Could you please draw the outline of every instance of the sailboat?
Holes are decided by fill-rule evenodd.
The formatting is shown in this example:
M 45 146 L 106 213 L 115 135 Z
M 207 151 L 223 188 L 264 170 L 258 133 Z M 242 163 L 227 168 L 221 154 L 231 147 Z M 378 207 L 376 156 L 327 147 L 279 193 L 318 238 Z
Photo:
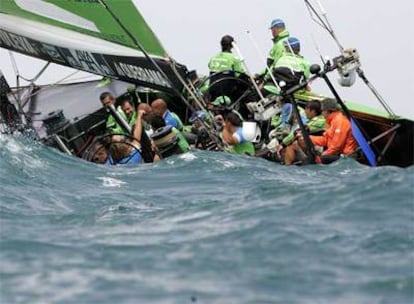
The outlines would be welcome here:
M 192 85 L 194 74 L 189 72 L 185 65 L 177 63 L 169 56 L 132 1 L 101 0 L 91 1 L 70 1 L 52 0 L 48 1 L 2 0 L 0 7 L 0 47 L 37 58 L 109 78 L 110 82 L 95 81 L 66 85 L 57 85 L 45 90 L 41 87 L 33 86 L 21 91 L 10 90 L 3 76 L 1 82 L 1 115 L 5 131 L 28 128 L 34 130 L 38 139 L 69 154 L 82 157 L 95 138 L 104 134 L 107 113 L 97 99 L 100 92 L 109 91 L 120 94 L 127 92 L 128 83 L 136 86 L 129 93 L 134 98 L 151 100 L 159 92 L 167 93 L 170 98 L 169 106 L 185 120 L 197 109 L 183 94 L 186 89 L 195 101 L 198 97 Z M 369 110 L 357 104 L 346 103 L 346 108 L 362 132 L 361 138 L 365 145 L 363 150 L 368 149 L 375 159 L 364 158 L 362 162 L 373 165 L 392 165 L 406 167 L 414 164 L 413 134 L 414 124 L 412 120 Z M 310 97 L 295 94 L 295 98 L 305 103 Z M 246 90 L 246 81 L 235 80 L 242 88 Z M 214 130 L 210 130 L 211 140 L 217 140 Z M 326 75 L 316 72 L 314 78 Z
M 81 156 L 93 138 L 105 132 L 105 122 L 107 114 L 97 99 L 102 91 L 109 91 L 115 94 L 126 93 L 126 83 L 133 84 L 139 89 L 133 91 L 132 97 L 146 99 L 155 91 L 179 96 L 188 73 L 186 67 L 167 58 L 167 54 L 156 37 L 131 1 L 87 1 L 77 2 L 65 1 L 39 2 L 5 0 L 0 5 L 0 47 L 44 60 L 113 79 L 105 85 L 98 81 L 75 84 L 68 86 L 56 85 L 45 90 L 41 87 L 33 86 L 10 96 L 2 102 L 4 109 L 2 115 L 8 129 L 24 126 L 34 129 L 38 139 L 69 154 Z M 172 102 L 170 106 L 176 112 L 183 115 L 188 111 L 184 103 Z M 10 91 L 4 84 L 3 95 Z

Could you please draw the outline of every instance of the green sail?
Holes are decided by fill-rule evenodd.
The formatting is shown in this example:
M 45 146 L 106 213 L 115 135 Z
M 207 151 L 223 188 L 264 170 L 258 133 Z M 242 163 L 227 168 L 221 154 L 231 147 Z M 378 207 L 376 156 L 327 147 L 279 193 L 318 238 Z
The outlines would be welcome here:
M 129 0 L 41 0 L 37 1 L 29 0 L 0 0 L 0 13 L 12 15 L 26 19 L 74 31 L 119 44 L 132 48 L 139 49 L 138 45 L 134 42 L 134 38 L 145 52 L 153 56 L 166 57 L 166 52 L 160 42 L 150 28 L 133 3 Z M 115 15 L 123 27 L 116 20 L 113 15 Z M 133 36 L 133 40 L 129 35 Z

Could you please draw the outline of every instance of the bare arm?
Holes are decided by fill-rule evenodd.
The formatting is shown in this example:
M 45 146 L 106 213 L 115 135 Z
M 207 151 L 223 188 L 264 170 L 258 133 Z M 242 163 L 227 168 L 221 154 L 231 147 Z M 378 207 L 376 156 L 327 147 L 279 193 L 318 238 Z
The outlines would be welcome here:
M 237 139 L 233 137 L 233 133 L 234 133 L 232 129 L 225 126 L 222 133 L 223 139 L 227 144 L 231 145 L 235 145 L 239 143 Z
M 139 142 L 141 141 L 141 139 L 143 127 L 142 117 L 145 113 L 145 111 L 143 110 L 139 110 L 137 116 L 137 117 L 133 134 L 134 138 Z

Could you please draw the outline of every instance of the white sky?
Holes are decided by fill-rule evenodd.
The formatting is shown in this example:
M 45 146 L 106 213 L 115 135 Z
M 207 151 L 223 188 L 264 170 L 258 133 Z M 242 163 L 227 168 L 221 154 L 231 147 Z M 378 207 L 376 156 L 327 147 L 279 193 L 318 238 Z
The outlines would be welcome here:
M 176 0 L 172 1 L 158 0 L 134 0 L 149 24 L 171 56 L 191 69 L 195 69 L 201 74 L 207 74 L 207 63 L 210 57 L 219 51 L 219 41 L 224 34 L 231 34 L 238 43 L 249 69 L 253 74 L 264 68 L 263 60 L 272 45 L 269 24 L 273 18 L 283 18 L 292 36 L 298 37 L 302 44 L 302 53 L 311 63 L 320 63 L 319 55 L 316 50 L 314 39 L 324 56 L 334 57 L 338 55 L 338 47 L 326 32 L 312 22 L 302 0 L 257 0 L 253 1 L 243 0 Z M 373 0 L 321 0 L 332 26 L 344 47 L 356 47 L 360 53 L 362 66 L 367 76 L 395 112 L 414 119 L 414 62 L 414 0 L 381 1 Z M 381 109 L 381 105 L 361 80 L 357 80 L 357 84 L 350 88 L 338 88 L 340 94 L 344 99 Z M 16 56 L 20 73 L 26 77 L 33 77 L 40 69 L 44 62 L 20 55 Z M 8 51 L 0 49 L 0 67 L 10 84 L 15 86 L 15 78 Z M 71 69 L 55 66 L 37 82 L 48 83 L 54 82 L 67 75 Z M 314 91 L 327 94 L 329 90 L 321 83 L 313 86 Z M 250 37 L 254 39 L 261 50 L 259 54 L 251 42 Z M 330 79 L 336 83 L 336 74 L 331 73 Z M 246 34 L 247 30 L 251 32 L 251 37 Z

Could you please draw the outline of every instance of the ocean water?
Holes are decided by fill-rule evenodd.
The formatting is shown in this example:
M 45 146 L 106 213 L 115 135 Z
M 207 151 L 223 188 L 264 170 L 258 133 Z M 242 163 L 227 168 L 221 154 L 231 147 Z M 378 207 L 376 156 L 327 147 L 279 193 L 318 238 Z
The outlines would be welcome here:
M 393 167 L 368 168 L 349 159 L 327 166 L 286 167 L 263 160 L 220 153 L 198 151 L 171 158 L 156 164 L 148 164 L 137 167 L 107 167 L 78 160 L 26 139 L 0 135 L 0 303 L 409 303 L 414 302 L 414 167 L 404 169 Z

